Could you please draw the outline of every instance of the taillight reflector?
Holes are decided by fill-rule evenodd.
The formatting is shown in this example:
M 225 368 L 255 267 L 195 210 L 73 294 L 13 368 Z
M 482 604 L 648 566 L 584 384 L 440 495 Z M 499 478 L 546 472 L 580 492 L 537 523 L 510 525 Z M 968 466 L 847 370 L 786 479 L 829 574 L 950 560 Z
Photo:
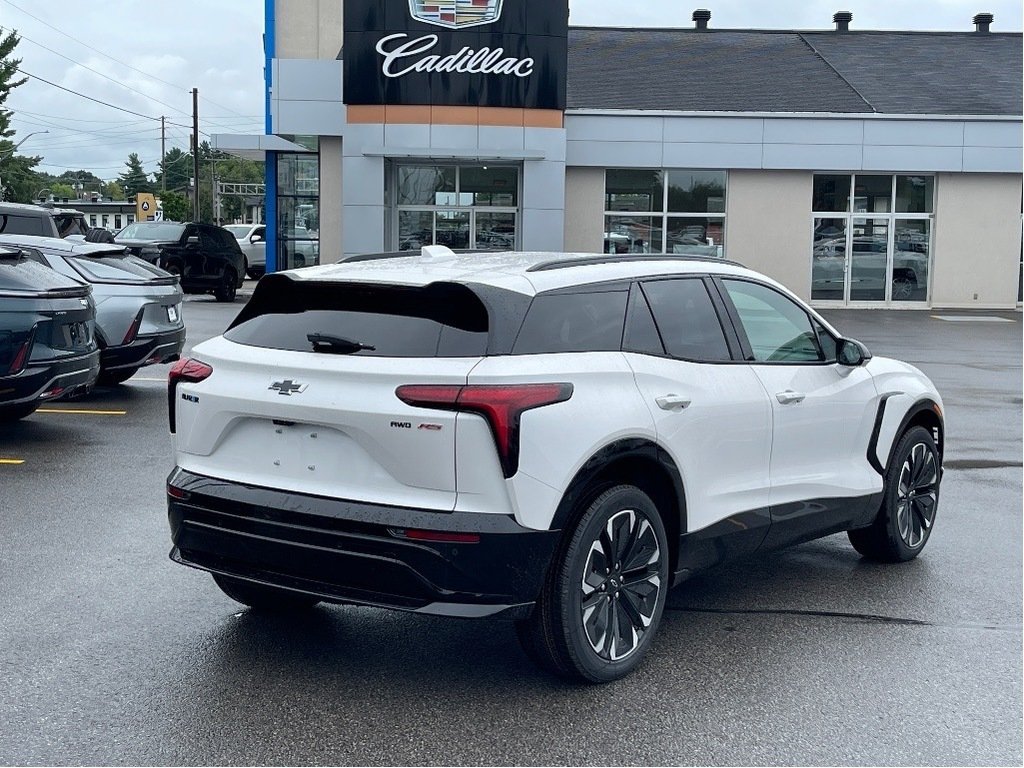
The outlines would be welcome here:
M 127 345 L 133 343 L 136 339 L 141 326 L 144 310 L 140 310 L 134 319 L 124 337 L 122 344 Z
M 450 385 L 409 385 L 398 387 L 396 396 L 410 406 L 478 413 L 487 419 L 495 439 L 504 475 L 511 478 L 518 469 L 519 435 L 520 417 L 525 411 L 570 400 L 573 392 L 572 383 L 544 383 L 543 384 L 454 386 Z
M 405 529 L 406 530 L 391 530 L 392 534 L 400 538 L 418 541 L 440 543 L 460 543 L 475 544 L 480 542 L 480 535 L 476 533 L 470 533 Z
M 190 358 L 178 360 L 171 369 L 168 376 L 168 402 L 170 431 L 173 435 L 176 431 L 176 389 L 178 384 L 182 382 L 198 383 L 212 375 L 214 371 L 210 365 Z
M 28 355 L 32 342 L 32 336 L 30 336 L 21 346 L 15 355 L 9 370 L 9 374 L 17 374 L 23 369 L 28 359 Z

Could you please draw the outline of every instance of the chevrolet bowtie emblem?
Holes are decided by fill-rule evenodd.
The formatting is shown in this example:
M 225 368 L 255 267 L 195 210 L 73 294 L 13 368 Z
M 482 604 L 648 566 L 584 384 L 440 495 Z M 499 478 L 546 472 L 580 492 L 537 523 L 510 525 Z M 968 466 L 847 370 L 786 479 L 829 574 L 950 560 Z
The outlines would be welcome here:
M 298 383 L 289 379 L 282 382 L 274 382 L 268 389 L 273 391 L 277 391 L 280 396 L 290 396 L 304 392 L 308 388 L 307 384 Z

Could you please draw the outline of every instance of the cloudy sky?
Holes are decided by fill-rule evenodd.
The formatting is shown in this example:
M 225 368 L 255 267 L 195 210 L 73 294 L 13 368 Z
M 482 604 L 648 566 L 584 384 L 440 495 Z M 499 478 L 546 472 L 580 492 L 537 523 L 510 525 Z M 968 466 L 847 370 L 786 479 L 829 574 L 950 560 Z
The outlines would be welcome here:
M 50 132 L 30 137 L 21 151 L 44 156 L 42 170 L 57 174 L 67 169 L 87 169 L 106 179 L 117 177 L 129 152 L 138 152 L 147 170 L 154 171 L 160 155 L 160 115 L 168 116 L 168 147 L 188 147 L 192 86 L 200 89 L 201 130 L 205 133 L 260 132 L 263 126 L 263 0 L 179 0 L 173 3 L 114 0 L 85 4 L 77 0 L 0 0 L 0 27 L 17 29 L 24 39 L 17 51 L 26 72 L 78 93 L 138 114 L 129 114 L 33 80 L 12 93 L 7 106 L 16 112 L 17 141 L 34 131 Z M 1019 0 L 713 0 L 682 3 L 677 0 L 571 0 L 571 22 L 578 25 L 689 26 L 693 8 L 710 7 L 714 28 L 830 29 L 833 11 L 852 10 L 854 29 L 972 30 L 972 15 L 983 10 L 995 14 L 995 31 L 1021 31 L 1023 11 Z

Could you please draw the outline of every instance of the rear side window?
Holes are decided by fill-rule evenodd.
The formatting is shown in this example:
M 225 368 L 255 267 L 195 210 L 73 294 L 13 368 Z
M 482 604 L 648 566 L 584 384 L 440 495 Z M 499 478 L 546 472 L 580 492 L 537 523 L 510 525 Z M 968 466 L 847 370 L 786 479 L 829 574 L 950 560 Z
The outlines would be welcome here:
M 729 361 L 731 357 L 725 335 L 713 303 L 703 280 L 695 278 L 648 282 L 643 284 L 643 290 L 646 295 L 668 354 L 682 360 L 714 362 Z
M 6 214 L 0 214 L 0 234 L 26 235 L 37 236 L 56 236 L 56 231 L 50 226 L 45 226 L 51 223 L 42 217 Z
M 281 350 L 314 352 L 311 335 L 334 340 L 334 348 L 340 354 L 393 358 L 478 357 L 486 355 L 489 335 L 487 311 L 480 299 L 467 287 L 453 284 L 436 284 L 422 288 L 326 283 L 300 283 L 283 276 L 262 281 L 251 300 L 225 336 L 229 340 L 250 346 Z M 319 345 L 321 349 L 330 351 L 330 342 Z M 352 346 L 364 347 L 352 352 Z
M 625 315 L 629 291 L 613 291 L 539 295 L 533 301 L 513 349 L 513 354 L 563 353 L 601 351 L 618 351 L 621 347 Z
M 118 281 L 145 282 L 158 278 L 166 278 L 170 276 L 162 270 L 136 257 L 117 252 L 92 256 L 69 257 L 67 260 L 76 271 L 88 280 L 95 281 L 113 280 Z

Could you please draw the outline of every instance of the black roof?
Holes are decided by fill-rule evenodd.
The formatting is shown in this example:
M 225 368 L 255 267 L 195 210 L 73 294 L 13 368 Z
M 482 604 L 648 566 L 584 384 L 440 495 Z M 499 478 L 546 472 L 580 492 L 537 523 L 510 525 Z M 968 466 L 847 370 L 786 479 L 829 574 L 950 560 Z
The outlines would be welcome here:
M 570 27 L 569 35 L 568 108 L 694 111 L 862 113 L 1019 116 L 1022 112 L 1022 37 L 1020 33 L 854 31 L 842 33 L 759 30 L 720 30 Z

